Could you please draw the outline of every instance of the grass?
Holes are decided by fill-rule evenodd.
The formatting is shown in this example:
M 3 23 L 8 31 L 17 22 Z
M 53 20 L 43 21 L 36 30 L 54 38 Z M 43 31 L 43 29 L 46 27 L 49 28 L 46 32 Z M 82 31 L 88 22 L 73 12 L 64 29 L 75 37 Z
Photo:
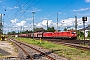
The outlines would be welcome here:
M 62 56 L 68 58 L 70 60 L 90 60 L 90 52 L 82 50 L 81 50 L 74 48 L 69 47 L 57 44 L 52 43 L 47 41 L 42 41 L 42 42 L 41 44 L 39 40 L 33 40 L 29 38 L 17 38 L 17 40 L 25 42 L 29 44 L 33 44 L 36 45 L 49 49 L 60 56 Z
M 3 55 L 1 54 L 0 54 L 1 57 Z

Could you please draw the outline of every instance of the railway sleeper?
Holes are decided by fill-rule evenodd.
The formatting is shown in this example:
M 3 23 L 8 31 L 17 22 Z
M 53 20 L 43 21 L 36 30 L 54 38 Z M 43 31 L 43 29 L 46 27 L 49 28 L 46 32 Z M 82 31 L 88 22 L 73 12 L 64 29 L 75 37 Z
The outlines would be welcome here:
M 30 59 L 31 58 L 29 54 L 28 56 L 27 54 L 26 59 Z

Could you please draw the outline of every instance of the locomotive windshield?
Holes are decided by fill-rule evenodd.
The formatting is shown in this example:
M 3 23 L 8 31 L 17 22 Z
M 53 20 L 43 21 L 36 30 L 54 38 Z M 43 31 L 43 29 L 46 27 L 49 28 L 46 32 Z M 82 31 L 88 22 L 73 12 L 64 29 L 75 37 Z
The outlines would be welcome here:
M 76 34 L 76 32 L 72 32 L 72 34 Z

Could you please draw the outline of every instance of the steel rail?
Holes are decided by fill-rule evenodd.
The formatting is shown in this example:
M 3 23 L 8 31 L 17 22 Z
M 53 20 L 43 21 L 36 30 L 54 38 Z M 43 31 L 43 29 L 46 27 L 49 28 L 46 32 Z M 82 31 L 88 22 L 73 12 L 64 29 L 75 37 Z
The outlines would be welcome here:
M 23 52 L 27 55 L 26 58 L 27 59 L 34 60 L 28 53 L 28 52 L 24 50 L 26 49 L 24 49 L 19 45 L 13 41 L 11 40 L 9 41 L 11 41 L 23 50 Z
M 39 50 L 32 47 L 24 43 L 14 40 L 15 41 L 21 44 L 26 45 L 26 46 L 35 50 L 48 58 L 52 60 L 57 60 L 53 58 L 54 57 L 49 56 L 46 54 L 40 51 Z
M 42 39 L 44 40 L 51 41 L 49 42 L 54 42 L 58 44 L 62 44 L 66 46 L 77 48 L 88 51 L 90 51 L 90 47 L 89 46 L 87 47 L 78 45 L 84 43 L 84 41 L 87 45 L 90 41 L 90 40 L 65 40 L 53 39 Z

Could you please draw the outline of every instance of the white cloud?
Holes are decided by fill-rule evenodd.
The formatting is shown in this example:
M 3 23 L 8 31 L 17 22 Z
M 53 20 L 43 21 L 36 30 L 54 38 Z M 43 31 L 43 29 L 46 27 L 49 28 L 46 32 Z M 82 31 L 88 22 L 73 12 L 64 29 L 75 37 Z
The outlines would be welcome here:
M 70 18 L 62 20 L 61 20 L 59 25 L 62 26 L 73 26 L 75 18 Z
M 74 18 L 69 18 L 60 20 L 58 23 L 58 29 L 63 30 L 65 27 L 70 27 L 71 30 L 72 28 L 75 29 L 75 18 L 73 17 Z M 17 24 L 17 19 L 13 19 L 15 20 L 11 20 L 11 22 L 15 25 L 10 26 L 14 28 L 11 30 L 15 30 L 14 26 L 15 27 L 17 27 L 17 30 L 20 30 L 21 25 L 24 29 L 25 30 L 32 30 L 33 28 L 32 24 L 33 26 L 32 22 L 31 24 L 27 23 L 26 24 L 26 20 L 25 22 L 24 20 L 18 23 Z M 35 27 L 36 29 L 36 27 L 39 28 L 41 27 L 45 29 L 47 28 L 47 21 L 48 20 L 48 26 L 49 27 L 55 26 L 54 27 L 56 30 L 57 28 L 57 23 L 55 22 L 52 21 L 54 20 L 49 20 L 48 19 L 44 19 L 44 20 L 38 23 L 34 23 Z M 78 26 L 77 25 L 78 29 L 83 28 L 83 23 L 82 18 L 77 18 L 77 22 Z M 85 21 L 86 26 L 90 24 L 90 18 L 89 16 L 86 22 Z M 16 24 L 14 24 L 14 23 L 15 23 Z M 6 26 L 7 26 L 7 25 L 6 24 Z M 10 27 L 10 29 L 11 29 L 11 28 Z M 68 28 L 68 29 L 69 29 L 70 28 Z
M 75 18 L 70 18 L 62 20 L 61 20 L 59 24 L 59 26 L 64 27 L 71 27 L 75 28 Z M 83 23 L 82 18 L 77 18 L 77 22 L 78 26 L 77 25 L 78 29 L 81 27 L 83 28 Z M 87 27 L 90 23 L 90 19 L 89 21 L 90 17 L 87 17 L 87 22 L 86 20 L 85 24 Z
M 70 27 L 71 30 L 72 28 L 75 29 L 75 18 L 69 18 L 67 19 L 60 20 L 60 22 L 58 22 L 58 29 L 61 29 L 62 30 L 66 27 Z M 47 27 L 47 20 L 43 20 L 42 22 L 36 24 L 36 27 L 40 27 L 38 28 L 43 27 L 45 30 Z M 77 25 L 78 29 L 83 28 L 83 23 L 82 18 L 77 18 L 77 22 L 78 26 Z M 57 29 L 57 23 L 52 21 L 53 20 L 48 20 L 48 27 L 50 27 L 54 26 L 55 29 Z M 86 26 L 89 24 L 90 24 L 90 19 L 89 21 L 90 18 L 88 16 L 88 21 L 85 22 Z
M 14 8 L 18 8 L 16 5 Z
M 90 0 L 85 0 L 85 2 L 89 3 L 90 1 Z
M 77 12 L 78 12 L 90 10 L 89 8 L 80 8 L 82 9 L 74 10 L 72 11 Z
M 37 12 L 41 11 L 41 9 L 35 8 L 34 8 L 29 12 L 34 12 L 32 11 Z
M 35 23 L 35 27 L 40 28 L 41 27 L 45 29 L 47 29 L 47 21 L 48 21 L 48 27 L 50 27 L 54 26 L 55 28 L 56 24 L 57 23 L 55 23 L 51 20 L 46 20 L 41 21 L 43 22 Z
M 47 21 L 48 21 L 48 26 L 51 26 L 53 24 L 52 20 L 47 20 L 43 20 L 43 21 L 37 24 L 37 26 L 43 27 L 41 26 L 47 26 Z
M 7 9 L 11 10 L 19 8 L 16 6 L 13 7 L 7 7 Z
M 9 21 L 12 23 L 16 23 L 18 19 L 14 19 L 14 20 Z
M 90 14 L 88 13 L 77 13 L 78 16 L 90 16 Z
M 47 20 L 44 20 L 40 23 L 42 23 L 42 25 L 46 26 L 47 24 Z
M 8 7 L 6 8 L 10 10 L 14 9 L 15 8 Z
M 27 21 L 21 21 L 20 23 L 16 23 L 17 26 L 25 26 L 26 22 Z

